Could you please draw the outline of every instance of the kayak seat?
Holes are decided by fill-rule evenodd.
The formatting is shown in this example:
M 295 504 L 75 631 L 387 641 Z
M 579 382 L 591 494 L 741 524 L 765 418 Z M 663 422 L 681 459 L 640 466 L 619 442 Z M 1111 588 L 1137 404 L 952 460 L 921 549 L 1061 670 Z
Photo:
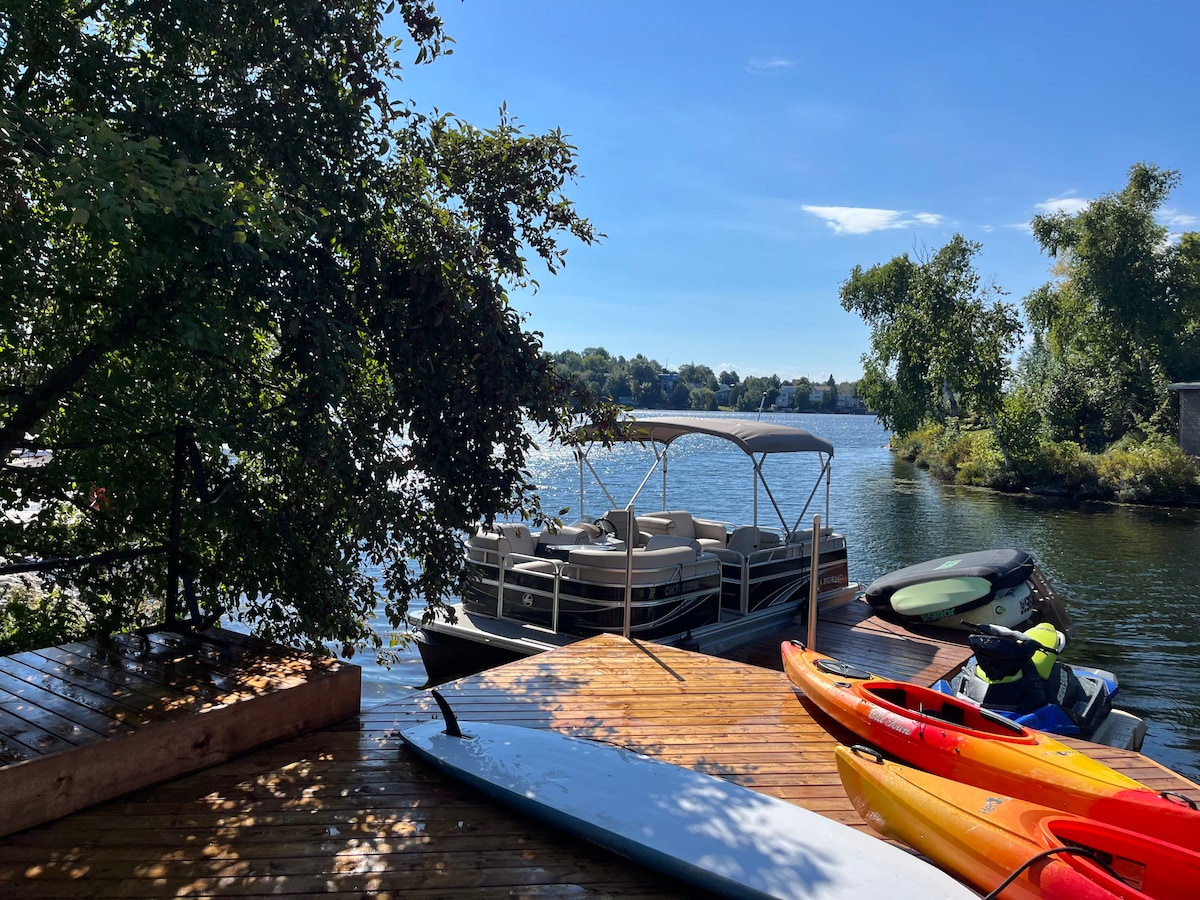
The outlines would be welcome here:
M 924 710 L 925 714 L 954 725 L 965 726 L 965 712 L 961 707 L 952 705 L 947 705 L 935 710 Z

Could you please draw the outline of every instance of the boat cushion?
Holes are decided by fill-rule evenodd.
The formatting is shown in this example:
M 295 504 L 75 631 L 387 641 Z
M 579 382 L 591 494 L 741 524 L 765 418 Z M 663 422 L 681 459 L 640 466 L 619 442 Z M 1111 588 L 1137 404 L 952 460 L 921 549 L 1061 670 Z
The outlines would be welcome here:
M 535 554 L 535 541 L 533 535 L 528 526 L 516 523 L 500 523 L 495 526 L 496 530 L 505 541 L 498 542 L 501 554 L 506 555 L 513 553 L 531 556 Z
M 727 542 L 726 526 L 719 522 L 695 518 L 686 510 L 669 510 L 638 518 L 643 531 L 651 533 L 667 534 L 698 539 L 703 550 L 712 550 L 725 547 Z
M 578 526 L 560 526 L 553 534 L 548 527 L 538 535 L 537 544 L 542 545 L 548 545 L 552 546 L 590 544 L 592 538 L 590 531 Z
M 668 534 L 652 534 L 646 544 L 645 550 L 655 550 L 672 547 L 691 547 L 698 555 L 702 549 L 700 542 L 696 539 L 683 536 Z
M 782 541 L 778 534 L 753 526 L 741 526 L 735 529 L 729 538 L 728 549 L 747 555 L 761 549 L 779 546 Z
M 619 551 L 607 551 L 584 546 L 569 552 L 569 564 L 576 569 L 566 574 L 572 577 L 587 581 L 609 584 L 625 584 L 627 554 Z M 650 550 L 639 549 L 632 552 L 632 584 L 639 585 L 670 581 L 675 573 L 671 571 L 672 567 L 694 564 L 697 560 L 696 552 L 690 546 Z

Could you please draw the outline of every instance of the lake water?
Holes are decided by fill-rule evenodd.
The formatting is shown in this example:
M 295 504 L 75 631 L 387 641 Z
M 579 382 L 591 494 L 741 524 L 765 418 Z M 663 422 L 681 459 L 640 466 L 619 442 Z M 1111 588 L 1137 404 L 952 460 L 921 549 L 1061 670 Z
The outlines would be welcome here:
M 1065 601 L 1077 625 L 1077 636 L 1065 653 L 1065 660 L 1112 670 L 1122 682 L 1118 705 L 1148 720 L 1150 729 L 1142 752 L 1196 781 L 1200 775 L 1200 510 L 1170 510 L 1095 504 L 1073 506 L 1041 498 L 1004 495 L 940 484 L 887 450 L 888 435 L 870 416 L 764 414 L 762 418 L 799 426 L 831 440 L 835 448 L 829 523 L 848 537 L 851 578 L 865 584 L 888 571 L 939 556 L 999 547 L 1027 549 Z M 751 511 L 751 474 L 745 456 L 717 439 L 689 439 L 671 450 L 669 506 L 728 521 L 749 521 Z M 578 516 L 578 469 L 569 451 L 554 447 L 538 454 L 531 466 L 548 511 L 568 506 L 567 522 Z M 795 520 L 817 477 L 811 465 L 781 457 L 766 462 L 767 479 L 785 513 Z M 389 670 L 364 665 L 364 703 L 381 702 L 424 682 L 424 673 L 413 649 Z M 614 499 L 622 506 L 648 467 L 647 452 L 637 447 L 622 450 L 600 470 L 615 480 Z M 661 480 L 656 475 L 637 502 L 639 512 L 661 508 Z M 598 516 L 612 505 L 599 491 L 589 491 L 585 511 Z M 769 499 L 760 491 L 760 521 L 773 525 Z M 804 519 L 810 524 L 813 511 L 825 515 L 823 490 Z

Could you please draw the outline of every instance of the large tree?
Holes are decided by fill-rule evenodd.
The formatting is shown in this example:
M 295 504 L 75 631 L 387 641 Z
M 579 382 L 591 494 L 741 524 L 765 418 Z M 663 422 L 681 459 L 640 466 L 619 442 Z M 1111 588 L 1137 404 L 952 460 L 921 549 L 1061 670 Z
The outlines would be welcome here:
M 1175 242 L 1156 216 L 1179 181 L 1179 173 L 1140 162 L 1130 168 L 1127 184 L 1119 191 L 1103 195 L 1075 214 L 1062 212 L 1034 217 L 1031 227 L 1043 250 L 1056 260 L 1057 280 L 1031 293 L 1024 301 L 1029 320 L 1049 351 L 1052 363 L 1047 370 L 1048 418 L 1064 420 L 1065 429 L 1100 444 L 1115 439 L 1136 425 L 1154 420 L 1170 408 L 1169 382 L 1199 377 L 1200 294 L 1197 290 L 1196 243 L 1194 234 Z
M 28 521 L 0 517 L 0 558 L 61 561 L 43 576 L 77 596 L 93 629 L 113 629 L 156 619 L 181 587 L 207 612 L 234 608 L 262 634 L 288 642 L 365 641 L 378 602 L 395 625 L 415 596 L 436 603 L 460 588 L 458 533 L 477 520 L 530 505 L 525 457 L 532 444 L 528 421 L 559 431 L 577 397 L 506 299 L 506 287 L 531 281 L 526 252 L 554 269 L 562 263 L 564 233 L 590 243 L 594 232 L 561 192 L 576 172 L 572 148 L 559 132 L 525 135 L 504 115 L 487 131 L 439 114 L 425 115 L 394 96 L 401 52 L 431 62 L 445 49 L 442 25 L 429 0 L 402 0 L 391 17 L 373 0 L 0 0 L 0 502 L 24 509 Z M 35 448 L 52 452 L 45 466 L 13 466 L 9 455 Z M 406 30 L 403 40 L 387 35 L 389 24 Z
M 929 419 L 943 420 L 948 416 L 960 414 L 962 406 L 978 415 L 992 416 L 999 410 L 1009 369 L 1008 356 L 1020 335 L 1020 325 L 1015 309 L 1000 299 L 1002 292 L 995 285 L 983 283 L 972 263 L 981 246 L 958 235 L 927 259 L 912 259 L 907 253 L 865 270 L 857 265 L 839 291 L 844 309 L 858 313 L 871 328 L 871 351 L 863 356 L 864 374 L 859 394 L 886 427 L 902 434 L 913 430 Z

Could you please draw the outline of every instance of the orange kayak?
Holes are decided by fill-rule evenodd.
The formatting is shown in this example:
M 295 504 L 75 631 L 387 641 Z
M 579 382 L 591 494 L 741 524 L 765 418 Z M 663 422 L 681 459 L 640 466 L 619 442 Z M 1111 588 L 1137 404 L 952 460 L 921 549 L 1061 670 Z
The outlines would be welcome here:
M 1043 898 L 1047 900 L 1186 900 L 1196 897 L 1200 878 L 1200 853 L 1129 830 L 956 782 L 881 758 L 872 751 L 841 746 L 836 749 L 838 767 L 845 789 L 863 818 L 882 834 L 904 842 L 981 891 L 991 892 L 1040 853 L 1062 847 L 1082 848 L 1096 857 L 1075 851 L 1050 854 L 1031 863 L 998 895 L 1005 900 Z
M 1029 729 L 971 703 L 919 685 L 883 679 L 790 641 L 781 647 L 786 675 L 818 708 L 876 748 L 920 768 L 940 776 L 1077 815 L 1116 824 L 1188 848 L 1200 848 L 1200 812 L 1185 798 L 1160 794 L 1042 732 Z

